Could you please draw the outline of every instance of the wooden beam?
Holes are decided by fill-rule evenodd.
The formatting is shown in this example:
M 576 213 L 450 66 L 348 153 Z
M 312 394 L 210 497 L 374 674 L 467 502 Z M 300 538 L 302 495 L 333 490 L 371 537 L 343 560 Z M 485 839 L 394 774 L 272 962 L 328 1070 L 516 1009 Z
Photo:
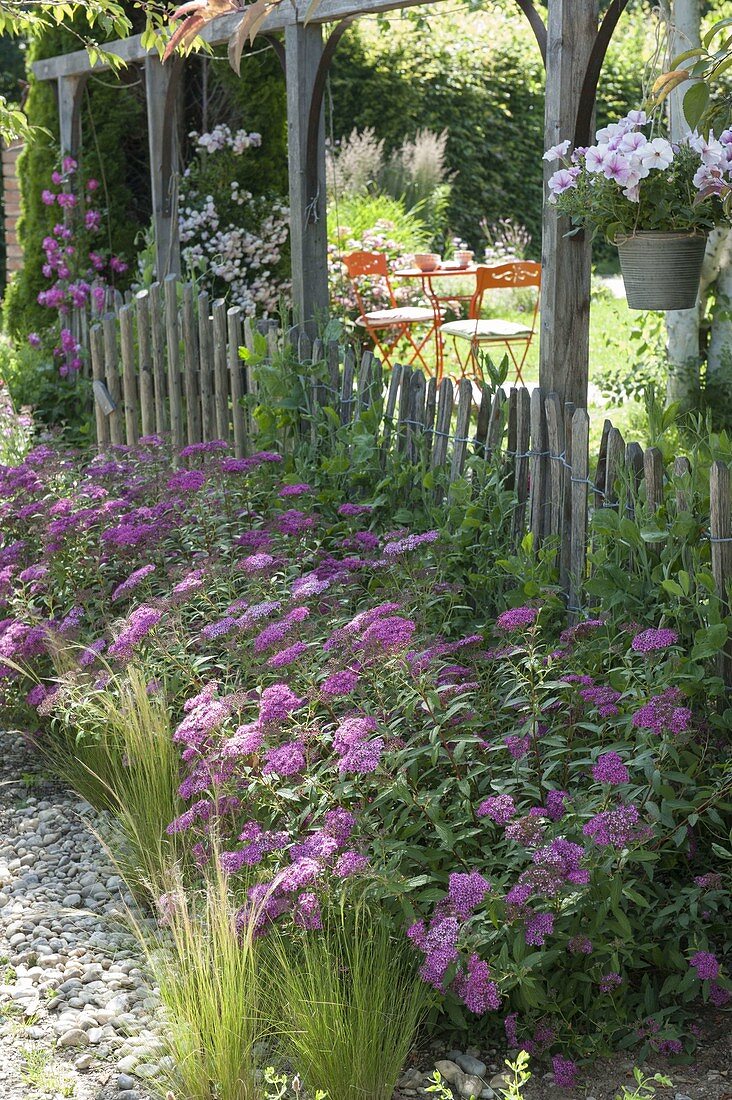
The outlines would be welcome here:
M 570 228 L 567 218 L 558 218 L 554 209 L 545 205 L 543 217 L 540 367 L 540 385 L 544 392 L 557 392 L 561 403 L 574 402 L 578 409 L 587 407 L 591 263 L 591 244 L 584 235 L 566 236 Z M 547 33 L 547 79 L 545 109 L 545 142 L 548 147 L 574 135 L 583 84 L 598 33 L 599 0 L 550 0 Z M 547 166 L 546 179 L 555 167 Z
M 294 24 L 285 28 L 285 35 L 291 249 L 292 263 L 292 298 L 295 324 L 307 324 L 315 336 L 315 321 L 326 319 L 329 305 L 327 269 L 326 196 L 324 123 L 321 110 L 319 114 L 317 140 L 308 166 L 308 137 L 310 106 L 323 53 L 322 27 L 315 24 Z
M 347 17 L 381 13 L 393 10 L 400 10 L 428 3 L 445 3 L 445 0 L 339 0 L 322 0 L 315 12 L 308 18 L 308 24 L 318 25 L 331 22 L 337 22 Z M 86 49 L 38 61 L 31 66 L 37 80 L 46 80 L 108 69 L 109 65 L 103 58 L 91 67 Z M 282 1 L 262 24 L 259 33 L 265 35 L 284 30 L 286 27 L 304 23 L 310 0 L 297 0 L 293 4 Z M 140 34 L 106 44 L 102 47 L 108 54 L 115 55 L 127 63 L 141 62 L 153 51 L 144 49 Z M 219 45 L 227 42 L 241 20 L 241 12 L 217 18 L 205 27 L 200 37 L 211 45 Z
M 148 55 L 144 61 L 153 215 L 155 236 L 157 279 L 162 282 L 169 274 L 181 274 L 180 247 L 178 224 L 178 171 L 179 149 L 178 133 L 179 121 L 177 106 L 183 62 L 182 57 L 177 57 L 164 66 L 156 55 Z

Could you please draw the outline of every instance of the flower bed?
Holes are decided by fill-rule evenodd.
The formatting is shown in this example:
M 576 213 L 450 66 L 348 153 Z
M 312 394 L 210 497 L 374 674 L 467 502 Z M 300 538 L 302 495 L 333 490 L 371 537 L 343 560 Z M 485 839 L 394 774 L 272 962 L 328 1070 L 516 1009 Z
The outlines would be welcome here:
M 104 736 L 93 701 L 104 695 L 114 700 L 130 670 L 141 670 L 154 697 L 168 700 L 181 764 L 178 814 L 166 829 L 196 865 L 191 881 L 218 866 L 227 875 L 241 929 L 317 931 L 326 899 L 361 896 L 376 900 L 400 937 L 407 937 L 436 1009 L 475 1039 L 501 1025 L 509 1043 L 550 1059 L 558 1084 L 573 1084 L 578 1058 L 623 1045 L 674 1055 L 695 1045 L 694 1018 L 703 1000 L 720 1007 L 730 996 L 724 961 L 730 895 L 724 890 L 726 787 L 724 749 L 727 720 L 707 705 L 713 683 L 669 628 L 597 618 L 556 634 L 554 609 L 538 597 L 500 612 L 489 625 L 465 631 L 466 611 L 440 531 L 398 528 L 368 500 L 343 499 L 337 473 L 314 490 L 272 451 L 233 460 L 222 442 L 184 447 L 179 467 L 155 437 L 138 449 L 87 461 L 42 447 L 0 475 L 2 509 L 0 664 L 7 702 L 24 695 L 53 731 L 39 733 L 45 744 L 72 734 L 81 756 Z M 160 900 L 163 915 L 179 903 L 170 893 Z M 23 667 L 40 680 L 29 691 Z

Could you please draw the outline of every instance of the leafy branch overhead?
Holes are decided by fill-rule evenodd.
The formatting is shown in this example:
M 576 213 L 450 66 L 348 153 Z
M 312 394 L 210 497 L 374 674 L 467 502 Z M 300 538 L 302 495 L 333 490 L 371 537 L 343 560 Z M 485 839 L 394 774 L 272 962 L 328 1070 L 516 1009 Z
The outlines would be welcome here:
M 657 105 L 661 104 L 673 90 L 688 82 L 692 83 L 683 96 L 683 112 L 689 126 L 695 130 L 704 120 L 708 126 L 713 123 L 715 115 L 726 109 L 724 105 L 711 106 L 711 84 L 719 79 L 732 68 L 732 16 L 717 21 L 703 37 L 700 46 L 689 49 L 679 54 L 672 60 L 670 68 L 657 79 L 651 91 Z
M 191 49 L 204 28 L 211 22 L 221 16 L 241 12 L 242 18 L 228 42 L 228 57 L 233 70 L 239 75 L 242 54 L 246 41 L 253 43 L 270 13 L 278 7 L 282 0 L 257 0 L 246 7 L 238 0 L 190 0 L 172 13 L 171 22 L 183 21 L 173 34 L 164 52 L 163 61 L 167 60 L 178 48 Z M 310 18 L 318 6 L 319 0 L 311 0 L 306 13 L 305 22 Z

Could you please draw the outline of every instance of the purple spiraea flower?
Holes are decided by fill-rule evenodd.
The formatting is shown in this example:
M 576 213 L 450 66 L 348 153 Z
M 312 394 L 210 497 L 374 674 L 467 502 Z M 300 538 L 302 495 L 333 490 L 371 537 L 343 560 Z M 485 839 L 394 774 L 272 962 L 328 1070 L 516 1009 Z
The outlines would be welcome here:
M 593 945 L 591 941 L 587 936 L 581 935 L 577 935 L 569 939 L 567 946 L 567 951 L 571 954 L 581 954 L 588 955 L 593 952 Z
M 305 767 L 305 754 L 302 742 L 293 741 L 271 749 L 267 750 L 265 754 L 265 765 L 262 771 L 262 775 L 276 774 L 283 777 L 289 776 L 301 773 Z
M 545 800 L 545 807 L 547 815 L 552 821 L 559 821 L 566 815 L 566 805 L 569 800 L 569 796 L 568 792 L 561 790 L 552 790 L 547 792 Z
M 354 851 L 344 851 L 337 860 L 333 868 L 333 872 L 336 877 L 343 879 L 359 873 L 366 869 L 369 863 L 368 857 Z
M 320 695 L 329 698 L 333 698 L 340 697 L 351 694 L 355 689 L 358 683 L 359 677 L 359 672 L 350 669 L 346 669 L 331 674 L 320 686 Z
M 110 601 L 114 602 L 122 596 L 133 590 L 148 576 L 155 571 L 155 564 L 149 563 L 135 570 L 122 582 L 113 590 Z
M 488 817 L 497 824 L 504 825 L 515 815 L 516 811 L 513 799 L 510 795 L 505 795 L 492 796 L 484 800 L 478 807 L 476 812 L 478 817 Z
M 689 965 L 695 969 L 699 980 L 713 980 L 717 978 L 719 973 L 719 963 L 715 955 L 706 951 L 698 951 L 690 958 Z
M 311 486 L 306 483 L 297 483 L 283 486 L 278 492 L 278 496 L 283 498 L 290 497 L 295 497 L 303 495 L 312 491 Z
M 552 913 L 547 912 L 543 913 L 534 913 L 525 920 L 525 935 L 526 943 L 530 945 L 541 946 L 545 945 L 545 938 L 553 932 L 554 918 Z
M 306 654 L 308 650 L 308 645 L 304 642 L 297 642 L 279 651 L 268 658 L 267 663 L 269 667 L 277 669 L 289 666 L 293 664 Z
M 263 724 L 274 723 L 279 723 L 285 720 L 290 714 L 301 706 L 304 700 L 297 697 L 285 683 L 277 683 L 264 689 L 260 701 L 259 721 Z
M 435 530 L 431 530 L 422 534 L 416 535 L 409 535 L 400 539 L 386 542 L 382 552 L 384 557 L 393 558 L 412 551 L 423 545 L 435 542 L 439 537 L 439 531 Z
M 631 642 L 631 649 L 636 652 L 643 653 L 648 653 L 667 649 L 678 641 L 678 632 L 667 628 L 649 628 L 635 635 Z
M 599 756 L 592 769 L 592 776 L 596 782 L 612 785 L 617 785 L 628 783 L 630 778 L 628 769 L 623 763 L 619 755 L 614 752 L 609 752 Z
M 506 632 L 512 632 L 532 628 L 535 624 L 539 614 L 539 610 L 532 607 L 524 606 L 506 610 L 499 615 L 496 621 L 496 628 L 501 631 Z
M 651 832 L 650 828 L 640 823 L 640 815 L 637 807 L 633 804 L 619 805 L 616 809 L 598 813 L 583 826 L 584 835 L 592 838 L 599 847 L 614 847 L 620 849 L 640 840 L 647 839 Z
M 475 953 L 470 956 L 467 966 L 459 970 L 452 984 L 452 989 L 470 1011 L 477 1015 L 482 1015 L 489 1010 L 496 1010 L 500 1008 L 501 1000 L 496 983 L 490 980 L 490 967 Z
M 490 883 L 478 872 L 454 873 L 449 875 L 448 898 L 451 909 L 460 920 L 466 921 L 483 901 L 486 895 L 491 889 Z
M 601 993 L 611 993 L 623 983 L 623 978 L 618 972 L 609 972 L 602 976 L 599 983 L 599 988 Z
M 687 731 L 692 721 L 692 713 L 690 708 L 678 705 L 678 701 L 682 698 L 681 693 L 677 688 L 669 688 L 657 696 L 651 697 L 646 704 L 633 714 L 632 723 L 635 728 L 648 729 L 659 736 L 666 732 L 674 734 L 679 734 Z
M 553 1080 L 556 1086 L 566 1088 L 574 1088 L 577 1081 L 578 1067 L 575 1062 L 560 1055 L 555 1055 L 552 1059 Z

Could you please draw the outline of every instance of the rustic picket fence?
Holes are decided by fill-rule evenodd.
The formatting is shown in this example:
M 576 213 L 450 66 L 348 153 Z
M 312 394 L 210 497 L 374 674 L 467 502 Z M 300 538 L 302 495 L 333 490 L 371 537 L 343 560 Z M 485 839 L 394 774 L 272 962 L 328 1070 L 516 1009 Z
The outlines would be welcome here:
M 664 503 L 669 479 L 676 510 L 688 511 L 691 470 L 688 459 L 679 456 L 667 470 L 660 450 L 629 442 L 606 420 L 596 463 L 590 465 L 588 412 L 539 389 L 514 388 L 507 394 L 463 380 L 425 378 L 421 370 L 397 364 L 385 379 L 382 363 L 371 353 L 310 340 L 302 331 L 279 332 L 273 323 L 261 322 L 270 360 L 289 343 L 301 378 L 307 379 L 305 407 L 300 410 L 299 436 L 315 447 L 331 445 L 332 435 L 322 425 L 347 427 L 369 409 L 383 464 L 389 454 L 406 463 L 418 463 L 435 472 L 438 494 L 485 461 L 502 463 L 507 485 L 516 493 L 511 535 L 516 546 L 531 531 L 533 548 L 553 548 L 571 621 L 580 614 L 586 577 L 589 518 L 596 508 L 620 508 L 631 517 L 639 506 L 651 517 Z M 255 393 L 256 377 L 238 351 L 242 345 L 254 351 L 255 328 L 238 307 L 231 308 L 172 276 L 106 314 L 89 332 L 98 442 L 102 449 L 111 444 L 135 445 L 142 436 L 169 434 L 175 447 L 223 438 L 240 458 L 257 447 L 250 405 L 244 398 Z M 716 591 L 725 608 L 732 579 L 732 514 L 729 467 L 716 461 L 710 471 L 708 530 Z M 732 682 L 732 655 L 721 656 L 725 678 Z

